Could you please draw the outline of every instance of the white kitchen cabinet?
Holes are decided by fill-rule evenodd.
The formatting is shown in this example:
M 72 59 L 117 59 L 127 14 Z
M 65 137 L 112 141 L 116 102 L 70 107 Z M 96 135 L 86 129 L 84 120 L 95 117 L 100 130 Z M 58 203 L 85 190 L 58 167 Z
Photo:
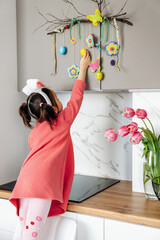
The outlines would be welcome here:
M 103 227 L 104 223 L 104 219 L 103 218 L 89 215 L 77 213 L 77 240 L 103 240 L 103 232 L 104 228 Z
M 157 228 L 146 226 L 143 225 L 130 223 L 117 220 L 105 219 L 105 239 L 103 240 L 136 240 L 143 239 L 148 240 L 152 239 L 156 240 L 160 240 L 160 228 Z
M 16 210 L 15 208 L 8 200 L 4 199 L 0 199 L 0 240 L 12 240 L 16 226 L 18 219 L 17 215 L 16 214 Z

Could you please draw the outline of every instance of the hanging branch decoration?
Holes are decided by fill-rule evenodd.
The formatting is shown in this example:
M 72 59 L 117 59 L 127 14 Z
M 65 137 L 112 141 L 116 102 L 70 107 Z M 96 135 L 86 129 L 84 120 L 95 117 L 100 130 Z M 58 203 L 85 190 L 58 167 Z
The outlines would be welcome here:
M 63 19 L 58 18 L 54 15 L 50 13 L 45 14 L 53 19 L 51 20 L 50 20 L 45 16 L 37 9 L 38 13 L 44 18 L 45 22 L 44 24 L 34 30 L 34 32 L 43 27 L 46 25 L 48 25 L 47 29 L 46 27 L 47 34 L 58 33 L 63 33 L 65 30 L 70 28 L 71 23 L 72 19 L 65 16 L 65 18 Z M 117 14 L 101 16 L 103 20 L 104 16 L 105 17 L 109 20 L 109 23 L 114 20 L 115 17 L 116 21 L 117 21 L 133 26 L 133 23 L 128 20 L 130 18 L 124 17 L 128 13 L 124 12 L 123 14 L 124 7 L 126 6 L 127 0 L 125 3 Z M 74 21 L 72 25 L 73 26 L 78 23 L 79 25 L 79 22 L 82 23 L 86 23 L 90 22 L 90 20 L 86 18 L 86 15 L 78 11 L 74 4 L 68 0 L 62 0 L 66 3 L 70 4 L 78 14 L 75 18 L 76 19 L 80 21 L 78 22 L 79 21 Z M 102 4 L 104 0 L 99 1 L 97 0 L 90 0 L 93 2 L 97 3 L 99 11 L 100 11 L 100 4 Z M 106 7 L 108 4 L 105 6 Z M 83 18 L 84 16 L 85 18 Z M 103 9 L 104 11 L 104 8 Z M 101 13 L 102 15 L 102 12 Z
M 116 62 L 113 58 L 110 63 L 113 67 L 115 64 L 117 68 L 120 72 L 120 67 L 118 66 L 119 58 L 119 51 L 120 47 L 118 22 L 119 22 L 133 26 L 133 23 L 129 21 L 129 18 L 125 16 L 127 13 L 123 11 L 126 5 L 127 1 L 125 3 L 122 7 L 117 14 L 109 15 L 102 15 L 103 11 L 109 3 L 106 4 L 105 0 L 90 0 L 98 5 L 96 11 L 95 9 L 95 14 L 91 15 L 87 15 L 80 12 L 71 1 L 67 0 L 62 0 L 66 3 L 71 5 L 78 15 L 73 18 L 69 18 L 63 14 L 64 18 L 63 19 L 59 18 L 54 15 L 50 13 L 46 14 L 47 16 L 45 16 L 37 9 L 40 15 L 44 18 L 45 22 L 44 24 L 37 28 L 34 32 L 38 30 L 38 29 L 47 25 L 46 31 L 48 35 L 53 33 L 53 44 L 54 66 L 54 70 L 52 75 L 54 75 L 56 71 L 56 64 L 55 41 L 55 37 L 56 33 L 64 33 L 65 30 L 70 29 L 70 41 L 73 45 L 77 41 L 75 37 L 72 37 L 72 29 L 74 25 L 78 24 L 79 30 L 79 39 L 81 39 L 81 23 L 88 23 L 91 21 L 94 26 L 97 26 L 100 22 L 101 30 L 100 39 L 100 43 L 94 44 L 93 35 L 89 34 L 85 40 L 89 48 L 93 47 L 97 47 L 101 53 L 102 48 L 101 43 L 104 37 L 104 30 L 106 20 L 107 22 L 107 36 L 105 42 L 108 43 L 109 31 L 109 26 L 110 24 L 115 28 L 116 32 L 117 43 L 113 41 L 107 44 L 105 48 L 109 56 L 115 55 L 117 57 Z M 103 72 L 100 72 L 101 68 L 101 60 L 98 56 L 95 61 L 90 61 L 89 66 L 91 67 L 91 71 L 94 72 L 97 70 L 96 76 L 98 80 L 102 80 L 103 76 Z M 77 78 L 79 72 L 79 68 L 74 64 L 68 69 L 69 77 L 72 78 Z M 61 47 L 60 52 L 63 56 L 66 52 L 66 49 Z M 86 49 L 82 48 L 80 52 L 83 56 Z M 101 10 L 102 3 L 104 3 L 103 9 Z M 50 21 L 47 17 L 48 15 L 51 19 Z

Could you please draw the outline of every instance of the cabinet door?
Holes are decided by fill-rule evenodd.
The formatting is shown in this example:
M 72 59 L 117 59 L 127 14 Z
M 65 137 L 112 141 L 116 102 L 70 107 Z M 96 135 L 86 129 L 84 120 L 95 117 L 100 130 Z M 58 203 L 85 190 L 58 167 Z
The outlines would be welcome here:
M 140 0 L 135 0 L 133 1 L 128 1 L 125 7 L 127 14 L 130 18 L 133 23 L 133 26 L 131 26 L 124 24 L 118 22 L 120 39 L 120 44 L 119 65 L 121 70 L 119 72 L 116 67 L 111 66 L 110 63 L 111 59 L 116 60 L 116 56 L 108 56 L 106 51 L 103 49 L 102 53 L 103 63 L 103 68 L 102 70 L 105 74 L 104 80 L 102 82 L 102 90 L 109 89 L 160 89 L 159 72 L 159 64 L 160 48 L 158 47 L 160 42 L 160 33 L 159 28 L 160 16 L 159 12 L 160 6 L 160 1 Z M 124 1 L 113 0 L 111 3 L 112 8 L 116 13 L 122 6 Z M 110 23 L 109 41 L 113 41 L 117 42 L 116 37 L 116 32 L 114 27 Z M 106 34 L 102 43 L 103 47 L 105 44 Z
M 16 214 L 16 209 L 8 200 L 4 199 L 0 199 L 0 239 L 3 240 L 12 239 L 12 237 L 14 233 L 16 225 L 18 221 L 18 218 Z
M 100 217 L 97 217 L 89 215 L 81 214 L 77 214 L 77 222 L 78 226 L 77 231 L 77 240 L 103 240 L 103 225 L 104 219 Z
M 160 238 L 160 228 L 155 228 L 147 226 L 136 224 L 124 222 L 116 220 L 105 219 L 105 240 L 118 240 L 116 239 L 123 240 L 133 240 L 137 239 L 137 240 L 141 239 L 150 240 L 150 239 L 159 240 Z

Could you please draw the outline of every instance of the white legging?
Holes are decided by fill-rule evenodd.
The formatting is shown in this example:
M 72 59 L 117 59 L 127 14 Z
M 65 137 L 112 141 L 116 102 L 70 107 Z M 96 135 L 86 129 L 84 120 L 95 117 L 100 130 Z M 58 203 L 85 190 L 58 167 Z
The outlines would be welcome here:
M 19 219 L 20 220 L 21 228 L 21 240 L 38 240 L 38 235 L 46 220 L 49 212 L 52 200 L 36 198 L 22 198 L 24 199 L 20 199 Z

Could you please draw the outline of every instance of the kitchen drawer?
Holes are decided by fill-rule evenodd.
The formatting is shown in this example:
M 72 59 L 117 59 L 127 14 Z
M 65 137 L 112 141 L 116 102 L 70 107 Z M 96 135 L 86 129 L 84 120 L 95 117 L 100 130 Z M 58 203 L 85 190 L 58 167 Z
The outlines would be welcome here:
M 123 240 L 136 240 L 143 239 L 148 240 L 152 239 L 156 240 L 160 240 L 160 228 L 156 228 L 142 225 L 138 224 L 135 224 L 121 221 L 108 219 L 105 219 L 105 240 L 118 240 L 116 239 Z
M 84 214 L 77 214 L 77 225 L 78 223 L 77 230 L 77 240 L 103 240 L 103 233 L 104 227 L 103 229 L 104 223 L 104 218 L 98 217 L 93 216 Z

